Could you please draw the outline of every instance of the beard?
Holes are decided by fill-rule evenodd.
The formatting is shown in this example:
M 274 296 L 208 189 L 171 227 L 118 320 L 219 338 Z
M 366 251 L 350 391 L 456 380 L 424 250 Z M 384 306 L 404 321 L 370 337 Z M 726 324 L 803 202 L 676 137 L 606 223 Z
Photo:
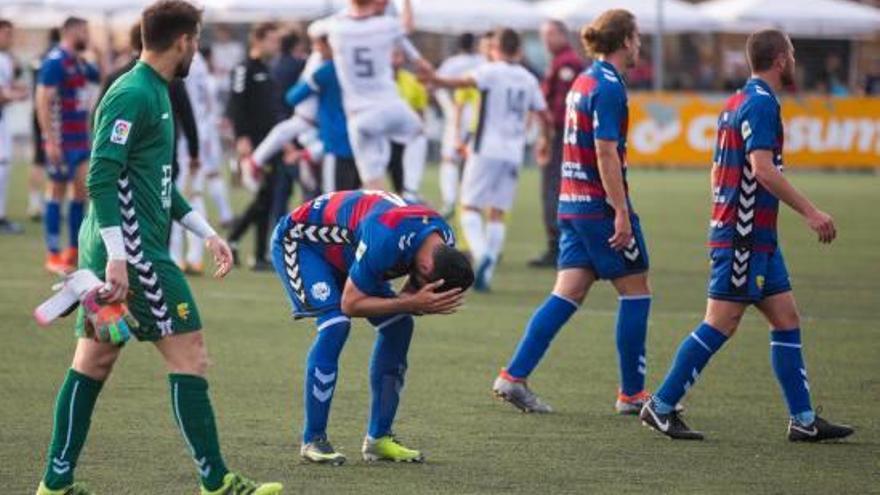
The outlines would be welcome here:
M 780 77 L 780 81 L 783 87 L 788 88 L 793 88 L 795 83 L 794 76 L 794 72 L 793 68 L 789 68 L 782 72 Z
M 183 60 L 179 63 L 175 69 L 175 77 L 182 78 L 186 78 L 189 73 L 192 61 L 192 56 L 187 59 Z

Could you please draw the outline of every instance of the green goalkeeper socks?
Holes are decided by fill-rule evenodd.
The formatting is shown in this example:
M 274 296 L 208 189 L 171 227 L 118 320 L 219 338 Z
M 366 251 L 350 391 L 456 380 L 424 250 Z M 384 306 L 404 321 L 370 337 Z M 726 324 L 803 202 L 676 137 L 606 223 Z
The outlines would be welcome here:
M 208 490 L 217 490 L 223 483 L 223 478 L 228 472 L 221 455 L 213 411 L 208 394 L 208 382 L 203 378 L 195 375 L 179 374 L 168 374 L 171 391 L 172 406 L 175 420 L 194 459 L 204 488 Z
M 47 467 L 44 476 L 44 482 L 47 488 L 57 490 L 72 484 L 75 466 L 88 432 L 91 418 L 97 398 L 104 382 L 95 380 L 70 368 L 57 395 L 54 416 L 54 425 L 52 439 L 49 448 Z

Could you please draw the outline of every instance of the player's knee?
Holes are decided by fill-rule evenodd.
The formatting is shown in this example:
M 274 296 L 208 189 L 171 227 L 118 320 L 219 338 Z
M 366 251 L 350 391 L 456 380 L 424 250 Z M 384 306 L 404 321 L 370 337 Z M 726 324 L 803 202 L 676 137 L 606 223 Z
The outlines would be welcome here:
M 192 332 L 169 338 L 178 340 L 170 351 L 164 352 L 167 367 L 171 372 L 176 373 L 189 374 L 199 376 L 204 376 L 207 372 L 209 364 L 207 350 L 202 332 Z
M 107 379 L 111 373 L 119 353 L 119 348 L 108 344 L 103 344 L 88 341 L 79 344 L 74 356 L 72 367 L 76 371 L 96 380 L 103 381 Z
M 50 181 L 48 188 L 48 194 L 50 198 L 55 201 L 61 201 L 64 199 L 67 187 L 66 182 L 62 181 Z

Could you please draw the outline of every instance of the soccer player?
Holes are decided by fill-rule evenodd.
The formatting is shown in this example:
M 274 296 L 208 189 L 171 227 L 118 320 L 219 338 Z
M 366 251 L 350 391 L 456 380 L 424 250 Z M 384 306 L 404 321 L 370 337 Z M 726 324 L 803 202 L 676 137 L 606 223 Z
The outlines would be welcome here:
M 14 60 L 9 53 L 12 43 L 13 26 L 11 22 L 5 19 L 0 19 L 0 234 L 17 234 L 24 231 L 19 224 L 9 221 L 6 216 L 7 194 L 12 163 L 12 138 L 11 131 L 7 126 L 8 118 L 4 118 L 4 107 L 10 103 L 28 98 L 26 89 L 15 84 L 16 71 Z
M 443 206 L 441 211 L 447 219 L 453 215 L 458 196 L 460 168 L 464 158 L 458 145 L 469 131 L 471 123 L 476 117 L 469 107 L 465 107 L 465 115 L 459 118 L 456 126 L 456 105 L 449 91 L 440 89 L 434 93 L 442 112 L 445 123 L 441 146 L 440 181 L 440 187 Z M 476 37 L 471 33 L 464 33 L 458 37 L 458 52 L 441 63 L 437 70 L 437 74 L 442 77 L 463 77 L 486 61 L 485 57 L 476 52 Z
M 713 203 L 709 234 L 711 269 L 705 318 L 682 342 L 664 382 L 640 413 L 642 421 L 655 430 L 674 439 L 702 440 L 704 435 L 688 428 L 674 408 L 696 380 L 710 359 L 735 332 L 747 308 L 754 304 L 769 323 L 771 363 L 787 403 L 790 416 L 787 436 L 790 441 L 812 442 L 847 437 L 855 431 L 850 427 L 831 423 L 818 416 L 811 405 L 809 384 L 802 354 L 800 321 L 782 252 L 778 244 L 777 217 L 780 200 L 800 214 L 821 243 L 830 243 L 836 238 L 836 228 L 832 217 L 819 209 L 806 197 L 789 183 L 783 174 L 783 129 L 778 92 L 794 83 L 795 66 L 794 49 L 786 33 L 773 29 L 754 32 L 746 41 L 746 53 L 752 75 L 743 88 L 727 101 L 719 119 L 712 173 Z
M 626 10 L 612 9 L 603 13 L 582 29 L 581 35 L 585 48 L 595 59 L 592 65 L 577 77 L 568 96 L 559 209 L 560 249 L 556 281 L 551 294 L 532 315 L 513 357 L 494 382 L 493 389 L 495 394 L 525 412 L 551 412 L 552 408 L 528 388 L 526 381 L 537 365 L 557 333 L 582 303 L 593 283 L 599 280 L 610 280 L 619 295 L 616 336 L 620 370 L 620 384 L 615 409 L 621 414 L 637 414 L 649 395 L 644 391 L 645 367 L 645 343 L 651 295 L 648 285 L 648 254 L 637 215 L 633 211 L 626 178 L 626 146 L 628 122 L 627 92 L 621 73 L 636 60 L 640 45 L 638 28 L 634 16 Z
M 474 87 L 481 91 L 481 109 L 475 137 L 464 172 L 461 201 L 463 209 L 461 221 L 464 234 L 477 267 L 475 290 L 489 291 L 493 271 L 502 250 L 506 230 L 504 215 L 512 207 L 526 142 L 526 131 L 530 113 L 536 114 L 543 130 L 546 126 L 546 104 L 537 79 L 519 63 L 521 56 L 521 41 L 519 35 L 511 29 L 500 29 L 493 38 L 493 60 L 478 67 L 471 76 L 457 79 L 433 78 L 435 84 L 453 88 Z M 484 227 L 483 212 L 487 213 L 488 221 Z
M 48 54 L 41 66 L 36 102 L 39 122 L 47 157 L 47 174 L 50 181 L 44 217 L 45 239 L 48 252 L 45 264 L 47 270 L 54 273 L 66 273 L 76 265 L 79 228 L 82 222 L 86 197 L 85 182 L 90 149 L 88 126 L 89 110 L 86 91 L 88 82 L 98 83 L 99 71 L 80 56 L 88 48 L 89 35 L 87 22 L 82 18 L 70 17 L 63 24 L 61 30 L 61 41 Z M 72 189 L 68 210 L 69 247 L 62 252 L 60 239 L 61 221 L 61 202 L 65 199 L 70 184 Z
M 419 118 L 400 96 L 395 83 L 392 65 L 392 52 L 395 47 L 401 48 L 409 59 L 421 70 L 429 70 L 430 66 L 406 37 L 402 20 L 384 13 L 385 2 L 373 0 L 351 0 L 349 9 L 328 19 L 328 37 L 343 93 L 343 102 L 348 118 L 349 134 L 360 176 L 366 189 L 385 189 L 384 175 L 390 159 L 390 142 L 407 143 L 423 133 L 422 124 Z
M 406 200 L 415 202 L 419 201 L 422 180 L 427 159 L 428 143 L 426 134 L 420 134 L 406 144 L 402 151 L 400 163 L 402 174 L 399 191 Z M 426 87 L 418 79 L 416 75 L 405 67 L 405 56 L 401 49 L 395 49 L 393 53 L 393 64 L 396 84 L 402 98 L 419 117 L 424 126 L 425 114 L 429 106 L 429 95 Z
M 49 51 L 51 51 L 60 40 L 60 29 L 56 27 L 49 30 L 47 49 L 32 60 L 30 67 L 32 78 L 32 133 L 33 155 L 28 177 L 28 203 L 27 212 L 31 222 L 40 223 L 43 217 L 46 173 L 45 169 L 46 163 L 45 147 L 42 138 L 36 103 L 36 95 L 40 71 L 42 63 Z
M 269 495 L 280 494 L 282 487 L 276 483 L 258 484 L 226 469 L 221 453 L 205 374 L 208 360 L 198 310 L 182 273 L 170 258 L 166 242 L 172 218 L 201 236 L 217 262 L 217 277 L 223 277 L 231 268 L 231 251 L 201 215 L 193 211 L 173 185 L 170 168 L 174 151 L 174 127 L 167 87 L 172 78 L 185 76 L 197 47 L 201 13 L 183 0 L 159 0 L 142 13 L 144 49 L 139 63 L 112 86 L 99 106 L 88 187 L 92 206 L 81 232 L 80 268 L 91 270 L 106 280 L 106 303 L 127 302 L 140 327 L 133 331 L 138 339 L 152 341 L 162 355 L 168 370 L 173 414 L 200 476 L 202 494 L 232 495 L 242 493 Z M 58 394 L 46 470 L 36 495 L 91 494 L 82 484 L 74 482 L 74 473 L 98 396 L 120 353 L 119 346 L 86 338 L 92 333 L 81 309 L 77 319 L 78 338 L 73 363 Z M 150 487 L 132 487 L 132 492 L 151 493 Z
M 370 367 L 371 405 L 368 432 L 361 449 L 365 461 L 423 462 L 421 451 L 408 448 L 396 441 L 392 430 L 407 367 L 407 354 L 414 328 L 413 315 L 452 313 L 461 305 L 464 291 L 473 283 L 473 272 L 466 257 L 454 247 L 453 231 L 437 212 L 420 205 L 411 205 L 391 192 L 361 190 L 330 193 L 302 205 L 277 224 L 272 243 L 274 266 L 291 302 L 295 318 L 316 317 L 317 333 L 307 359 L 304 389 L 305 417 L 301 454 L 307 461 L 340 465 L 346 458 L 333 448 L 326 435 L 331 402 L 338 378 L 338 359 L 349 333 L 352 317 L 367 318 L 378 332 Z M 388 281 L 406 275 L 410 276 L 400 293 L 395 294 Z

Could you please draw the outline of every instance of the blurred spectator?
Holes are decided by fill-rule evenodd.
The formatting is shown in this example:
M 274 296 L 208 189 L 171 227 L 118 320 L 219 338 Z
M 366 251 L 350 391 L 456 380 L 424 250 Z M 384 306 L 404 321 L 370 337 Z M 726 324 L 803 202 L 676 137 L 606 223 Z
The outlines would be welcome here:
M 744 86 L 749 77 L 749 72 L 747 68 L 744 64 L 739 63 L 734 65 L 732 71 L 725 80 L 723 88 L 725 92 L 734 92 Z
M 851 93 L 845 81 L 842 60 L 839 55 L 831 54 L 826 57 L 823 76 L 821 81 L 824 87 L 824 92 L 832 96 L 846 96 Z
M 547 248 L 545 252 L 529 261 L 529 266 L 555 268 L 558 251 L 559 232 L 557 226 L 558 199 L 561 177 L 563 138 L 567 114 L 566 96 L 577 75 L 584 69 L 584 63 L 571 46 L 567 27 L 563 22 L 552 20 L 546 22 L 541 26 L 540 35 L 546 50 L 552 59 L 542 82 L 542 89 L 550 111 L 553 125 L 552 136 L 549 143 L 542 139 L 536 147 L 537 162 L 541 169 L 541 197 L 543 212 L 543 221 L 547 239 Z
M 218 87 L 221 104 L 225 104 L 229 96 L 230 84 L 230 76 L 232 69 L 245 59 L 245 47 L 242 42 L 234 38 L 234 34 L 232 30 L 229 26 L 220 24 L 215 26 L 213 35 L 211 64 Z
M 273 63 L 272 68 L 272 74 L 277 85 L 278 91 L 279 104 L 285 109 L 285 117 L 290 115 L 294 109 L 286 103 L 284 96 L 287 90 L 293 86 L 299 79 L 305 66 L 305 54 L 302 48 L 301 38 L 297 33 L 292 31 L 281 37 L 280 44 L 280 53 Z
M 874 59 L 870 70 L 866 75 L 865 80 L 864 91 L 865 95 L 872 96 L 880 96 L 880 59 Z
M 16 223 L 9 221 L 6 217 L 7 194 L 12 164 L 12 135 L 7 123 L 9 118 L 4 116 L 4 111 L 7 104 L 27 98 L 27 88 L 16 83 L 18 72 L 16 64 L 10 52 L 12 47 L 13 35 L 13 24 L 8 20 L 0 18 L 0 234 L 15 234 L 20 233 L 24 230 Z
M 37 114 L 37 109 L 35 97 L 42 61 L 46 56 L 60 41 L 60 28 L 49 29 L 47 49 L 31 62 L 32 80 L 32 94 L 34 99 L 32 107 L 32 124 L 33 158 L 29 173 L 28 186 L 29 191 L 27 212 L 32 222 L 41 222 L 44 204 L 43 203 L 45 172 L 46 159 L 43 141 Z
M 653 87 L 653 64 L 650 60 L 643 56 L 640 56 L 633 67 L 628 70 L 626 79 L 628 88 L 643 90 L 650 89 Z
M 277 96 L 278 91 L 268 63 L 278 54 L 280 47 L 278 26 L 273 23 L 260 23 L 251 30 L 248 58 L 233 69 L 231 80 L 231 91 L 227 109 L 227 116 L 233 125 L 236 153 L 240 162 L 246 159 L 253 153 L 255 145 L 261 142 L 281 118 L 284 110 L 280 108 Z M 238 264 L 238 243 L 252 224 L 255 228 L 255 243 L 253 271 L 269 271 L 273 268 L 266 259 L 271 206 L 273 199 L 273 188 L 279 165 L 277 158 L 273 163 L 264 165 L 262 177 L 255 196 L 235 223 L 229 237 L 229 242 Z M 215 62 L 224 58 L 216 52 L 217 45 L 214 45 Z

